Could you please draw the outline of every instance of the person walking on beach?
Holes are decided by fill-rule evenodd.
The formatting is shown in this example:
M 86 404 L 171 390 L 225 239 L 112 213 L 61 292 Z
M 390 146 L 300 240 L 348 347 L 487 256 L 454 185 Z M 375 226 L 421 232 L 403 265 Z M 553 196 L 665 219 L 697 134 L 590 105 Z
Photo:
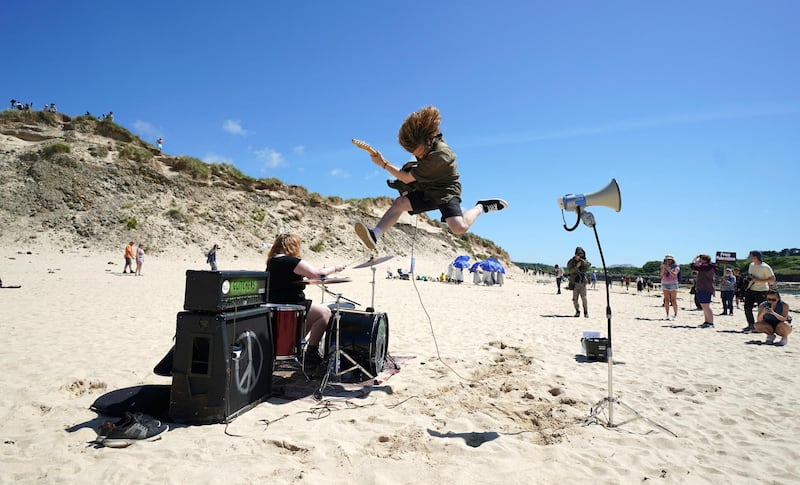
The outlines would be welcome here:
M 561 294 L 561 285 L 563 278 L 564 273 L 563 268 L 562 268 L 557 264 L 556 264 L 554 270 L 555 268 L 555 272 L 557 287 L 557 294 Z
M 416 160 L 405 164 L 400 168 L 396 168 L 378 152 L 370 155 L 373 163 L 397 178 L 386 183 L 392 188 L 398 190 L 400 197 L 396 198 L 375 227 L 371 229 L 361 222 L 355 223 L 355 232 L 368 249 L 374 250 L 380 237 L 393 226 L 405 211 L 412 215 L 439 209 L 443 220 L 454 234 L 465 234 L 481 214 L 502 210 L 509 206 L 506 201 L 500 198 L 479 200 L 475 206 L 465 211 L 461 207 L 461 184 L 456 162 L 456 155 L 445 142 L 440 131 L 441 115 L 435 106 L 428 106 L 408 116 L 399 130 L 398 141 L 403 148 L 414 155 Z
M 749 333 L 755 331 L 754 318 L 752 311 L 754 306 L 762 303 L 766 300 L 767 292 L 770 288 L 770 283 L 774 283 L 776 279 L 775 275 L 771 267 L 767 263 L 763 262 L 763 257 L 761 252 L 753 249 L 749 254 L 751 261 L 748 268 L 748 276 L 749 282 L 745 290 L 744 311 L 748 325 L 741 330 L 745 333 Z
M 130 273 L 134 273 L 133 265 L 134 256 L 135 252 L 134 241 L 130 241 L 128 245 L 125 247 L 124 256 L 125 263 L 123 273 L 128 273 L 128 269 L 130 269 Z
M 709 304 L 715 291 L 714 283 L 717 267 L 711 260 L 710 256 L 706 254 L 700 254 L 694 258 L 690 266 L 693 270 L 697 271 L 696 284 L 695 282 L 696 292 L 695 296 L 701 307 L 704 314 L 704 323 L 699 326 L 699 328 L 714 328 L 714 316 Z
M 789 335 L 792 331 L 792 317 L 788 316 L 789 310 L 789 305 L 780 298 L 780 294 L 774 290 L 767 291 L 765 301 L 759 305 L 758 319 L 755 324 L 755 331 L 768 334 L 764 344 L 769 345 L 783 346 L 787 345 Z M 781 336 L 781 340 L 775 344 L 774 341 L 776 334 Z
M 567 271 L 569 275 L 569 280 L 573 290 L 573 302 L 575 309 L 575 317 L 580 317 L 580 306 L 578 302 L 579 296 L 582 301 L 584 317 L 588 318 L 588 309 L 586 288 L 588 281 L 586 273 L 591 267 L 591 263 L 585 259 L 586 255 L 582 247 L 576 247 L 574 256 L 567 262 Z
M 744 302 L 744 294 L 746 290 L 746 285 L 745 280 L 741 274 L 739 268 L 733 268 L 733 274 L 736 279 L 736 289 L 734 295 L 735 304 L 736 308 L 740 308 L 740 302 Z
M 220 247 L 215 243 L 210 250 L 206 253 L 207 261 L 211 268 L 211 271 L 217 271 L 216 252 Z
M 726 268 L 723 275 L 720 286 L 721 298 L 723 306 L 723 312 L 719 315 L 733 315 L 733 300 L 736 289 L 736 279 L 731 268 Z
M 591 287 L 592 289 L 596 289 L 597 276 L 597 272 L 596 270 L 592 272 L 591 277 Z
M 143 265 L 145 252 L 143 248 L 143 244 L 141 242 L 138 246 L 136 253 L 136 270 L 135 274 L 141 277 L 142 273 L 142 267 Z
M 665 320 L 670 320 L 669 311 L 671 305 L 673 309 L 673 315 L 672 320 L 677 319 L 678 304 L 677 303 L 678 275 L 680 271 L 680 266 L 676 263 L 674 257 L 670 254 L 666 254 L 661 264 L 660 272 L 661 276 L 662 289 L 664 297 L 663 304 L 666 314 Z

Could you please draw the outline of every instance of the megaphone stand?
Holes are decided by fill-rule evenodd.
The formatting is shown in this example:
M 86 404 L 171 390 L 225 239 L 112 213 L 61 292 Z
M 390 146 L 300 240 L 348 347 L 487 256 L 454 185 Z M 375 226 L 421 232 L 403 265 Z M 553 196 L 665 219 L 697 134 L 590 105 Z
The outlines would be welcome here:
M 608 343 L 606 349 L 606 354 L 608 369 L 608 395 L 593 406 L 588 416 L 584 419 L 583 424 L 588 425 L 596 422 L 608 428 L 616 428 L 640 419 L 654 427 L 668 433 L 677 438 L 677 435 L 665 427 L 649 419 L 614 396 L 613 387 L 612 315 L 610 301 L 610 281 L 608 277 L 607 269 L 601 245 L 597 231 L 595 218 L 591 212 L 585 211 L 579 206 L 575 209 L 578 216 L 576 223 L 571 228 L 564 224 L 564 228 L 568 231 L 574 231 L 582 220 L 587 227 L 592 227 L 601 258 L 605 283 L 607 304 L 606 308 Z M 614 408 L 615 404 L 633 414 L 632 418 L 618 423 L 614 421 Z

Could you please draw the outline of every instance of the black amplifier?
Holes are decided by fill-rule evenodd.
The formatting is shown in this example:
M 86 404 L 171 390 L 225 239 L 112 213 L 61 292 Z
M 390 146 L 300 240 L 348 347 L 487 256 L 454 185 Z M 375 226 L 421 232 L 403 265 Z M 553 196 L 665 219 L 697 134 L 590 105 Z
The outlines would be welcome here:
M 582 338 L 582 345 L 584 349 L 586 358 L 591 361 L 596 361 L 607 362 L 609 339 L 607 338 Z
M 269 273 L 265 271 L 210 271 L 186 270 L 184 310 L 216 313 L 227 310 L 233 310 L 257 306 L 267 303 Z

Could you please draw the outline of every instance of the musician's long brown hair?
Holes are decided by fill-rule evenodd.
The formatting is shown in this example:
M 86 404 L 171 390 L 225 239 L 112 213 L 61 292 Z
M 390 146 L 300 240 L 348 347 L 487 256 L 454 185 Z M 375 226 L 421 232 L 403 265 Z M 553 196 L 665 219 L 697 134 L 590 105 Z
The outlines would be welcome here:
M 399 131 L 398 136 L 399 144 L 407 151 L 413 153 L 416 148 L 421 145 L 430 146 L 435 136 L 439 134 L 439 128 L 441 121 L 440 111 L 435 106 L 427 106 L 409 115 L 403 123 Z
M 297 236 L 288 233 L 284 233 L 277 236 L 267 256 L 267 260 L 270 260 L 275 254 L 283 254 L 300 258 L 301 256 L 301 241 Z

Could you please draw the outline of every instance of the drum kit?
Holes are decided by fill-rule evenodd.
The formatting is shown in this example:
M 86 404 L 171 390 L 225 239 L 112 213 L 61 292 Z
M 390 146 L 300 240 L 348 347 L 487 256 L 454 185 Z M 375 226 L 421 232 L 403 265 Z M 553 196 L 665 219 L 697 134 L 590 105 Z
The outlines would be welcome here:
M 332 378 L 341 383 L 343 375 L 356 381 L 373 380 L 383 370 L 388 348 L 388 318 L 386 313 L 375 312 L 374 306 L 376 266 L 393 258 L 392 254 L 379 257 L 373 257 L 352 267 L 357 269 L 370 267 L 372 271 L 371 292 L 371 305 L 364 311 L 356 310 L 358 303 L 328 289 L 328 285 L 352 282 L 350 278 L 330 278 L 304 279 L 297 284 L 320 286 L 323 302 L 326 293 L 336 297 L 335 302 L 327 303 L 332 312 L 324 340 L 324 359 L 328 363 L 319 388 L 314 395 L 316 399 L 321 399 L 325 388 Z M 271 309 L 273 338 L 276 360 L 302 362 L 303 352 L 306 343 L 303 328 L 307 310 L 304 305 L 281 304 L 267 303 Z

